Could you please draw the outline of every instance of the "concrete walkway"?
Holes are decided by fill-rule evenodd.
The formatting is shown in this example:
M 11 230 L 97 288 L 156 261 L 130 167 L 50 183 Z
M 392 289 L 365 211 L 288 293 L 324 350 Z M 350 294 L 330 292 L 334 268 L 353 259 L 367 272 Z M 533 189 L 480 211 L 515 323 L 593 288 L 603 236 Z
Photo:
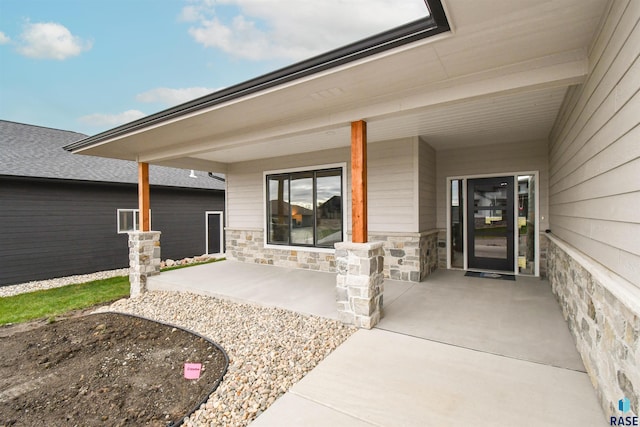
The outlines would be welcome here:
M 466 277 L 460 271 L 438 271 L 421 283 L 385 281 L 385 316 L 376 329 L 358 331 L 252 423 L 252 427 L 279 426 L 484 426 L 506 425 L 531 426 L 602 426 L 607 424 L 569 332 L 547 282 L 532 278 L 518 277 L 515 282 Z M 281 307 L 300 312 L 335 318 L 335 275 L 226 261 L 213 264 L 168 272 L 149 279 L 149 288 L 196 292 L 241 301 Z
M 587 375 L 580 372 L 499 356 L 386 331 L 375 329 L 358 331 L 251 424 L 252 427 L 279 426 L 563 426 L 585 427 L 606 425 Z

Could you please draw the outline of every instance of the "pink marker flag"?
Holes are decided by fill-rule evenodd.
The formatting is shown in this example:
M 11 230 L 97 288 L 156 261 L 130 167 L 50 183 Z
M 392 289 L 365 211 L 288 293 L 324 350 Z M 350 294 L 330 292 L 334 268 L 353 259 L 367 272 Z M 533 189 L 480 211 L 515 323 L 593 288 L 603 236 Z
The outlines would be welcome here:
M 184 377 L 187 379 L 199 379 L 201 371 L 202 365 L 201 363 L 185 363 L 184 366 Z

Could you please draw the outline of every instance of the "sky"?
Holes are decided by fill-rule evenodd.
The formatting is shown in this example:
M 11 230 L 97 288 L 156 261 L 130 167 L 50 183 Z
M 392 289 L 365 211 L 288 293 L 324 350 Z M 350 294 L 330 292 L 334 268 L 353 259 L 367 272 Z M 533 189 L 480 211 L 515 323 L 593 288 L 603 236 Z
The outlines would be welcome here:
M 0 119 L 78 132 L 92 135 L 244 81 L 428 15 L 424 0 L 0 0 Z

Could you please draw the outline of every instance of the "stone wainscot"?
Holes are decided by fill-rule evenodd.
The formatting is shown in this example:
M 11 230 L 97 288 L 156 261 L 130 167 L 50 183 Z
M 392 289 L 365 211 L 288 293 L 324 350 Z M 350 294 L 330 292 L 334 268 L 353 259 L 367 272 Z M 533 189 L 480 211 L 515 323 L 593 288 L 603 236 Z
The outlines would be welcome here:
M 226 255 L 228 259 L 244 262 L 264 264 L 329 272 L 336 272 L 336 259 L 333 250 L 325 250 L 313 248 L 284 248 L 264 247 L 264 233 L 262 229 L 240 229 L 226 228 Z M 383 276 L 395 280 L 419 282 L 438 267 L 438 252 L 437 247 L 438 231 L 419 233 L 369 233 L 368 240 L 372 242 L 381 242 L 384 254 Z
M 548 235 L 547 274 L 554 293 L 562 309 L 563 314 L 574 337 L 579 352 L 607 417 L 618 416 L 618 400 L 624 397 L 630 399 L 631 411 L 639 415 L 640 394 L 640 290 L 593 260 L 554 236 Z

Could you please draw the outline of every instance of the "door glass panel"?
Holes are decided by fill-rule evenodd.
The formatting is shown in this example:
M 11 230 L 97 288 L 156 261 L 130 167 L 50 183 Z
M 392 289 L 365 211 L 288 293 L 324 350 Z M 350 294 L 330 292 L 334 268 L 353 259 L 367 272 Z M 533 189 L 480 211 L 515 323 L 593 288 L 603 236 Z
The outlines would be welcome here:
M 464 251 L 463 228 L 463 193 L 463 180 L 451 180 L 451 185 L 450 189 L 451 195 L 451 204 L 450 208 L 451 226 L 450 234 L 451 238 L 450 244 L 451 252 L 451 268 L 464 268 Z
M 535 227 L 535 219 L 536 215 L 535 208 L 535 193 L 536 189 L 535 180 L 535 175 L 522 175 L 518 177 L 518 217 L 517 221 L 518 237 L 518 270 L 520 274 L 535 275 L 535 240 L 537 233 Z
M 313 188 L 313 173 L 299 173 L 291 176 L 291 181 L 290 185 L 291 189 L 291 244 L 314 245 L 314 233 Z
M 506 260 L 508 257 L 507 214 L 507 204 L 508 190 L 507 183 L 497 182 L 496 183 L 476 184 L 474 190 L 474 253 L 476 258 L 493 258 Z

